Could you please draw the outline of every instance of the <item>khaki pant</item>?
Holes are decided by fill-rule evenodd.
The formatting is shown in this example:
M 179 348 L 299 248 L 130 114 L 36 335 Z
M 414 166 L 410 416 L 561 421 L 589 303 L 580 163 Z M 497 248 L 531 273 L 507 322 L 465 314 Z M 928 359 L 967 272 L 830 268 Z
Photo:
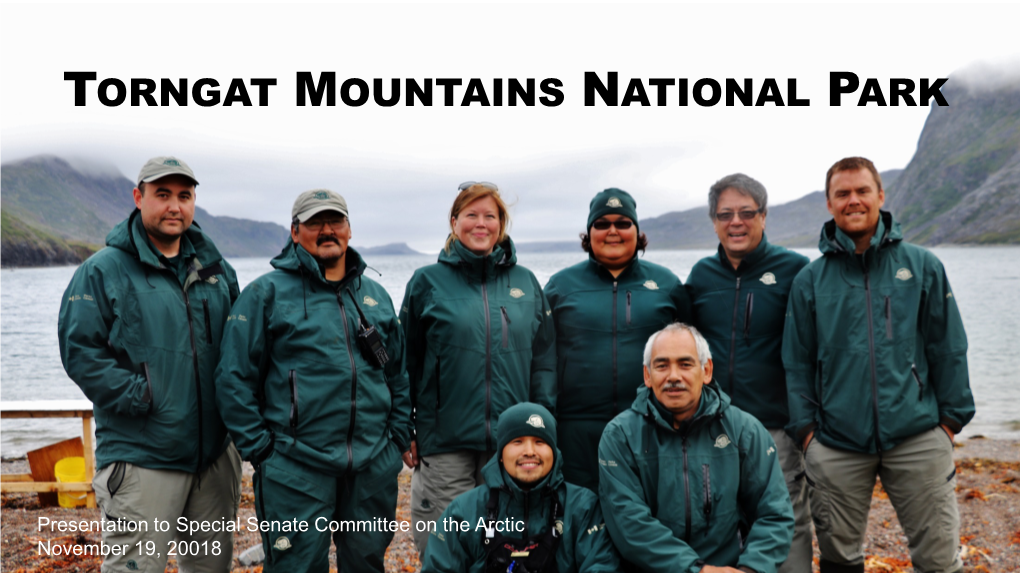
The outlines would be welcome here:
M 485 483 L 480 470 L 492 458 L 493 452 L 486 453 L 468 450 L 459 451 L 433 455 L 421 459 L 421 464 L 413 471 L 411 486 L 411 512 L 414 540 L 420 555 L 424 556 L 430 534 L 436 531 L 435 522 L 439 520 L 443 512 L 455 497 Z
M 808 482 L 812 489 L 811 508 L 821 555 L 821 572 L 864 571 L 863 543 L 876 475 L 880 478 L 906 535 L 913 565 L 916 573 L 951 573 L 963 570 L 959 554 L 959 535 L 960 523 L 955 492 L 956 483 L 951 440 L 942 429 L 937 426 L 910 438 L 891 450 L 878 454 L 863 454 L 829 448 L 814 438 L 810 443 L 805 457 Z
M 795 522 L 794 534 L 790 551 L 786 560 L 778 569 L 778 573 L 811 573 L 813 557 L 811 515 L 808 497 L 809 493 L 804 476 L 804 457 L 794 441 L 781 429 L 768 429 L 776 445 L 779 462 L 790 496 L 794 512 Z
M 230 571 L 233 558 L 233 531 L 178 532 L 178 518 L 185 517 L 188 521 L 214 523 L 235 521 L 240 494 L 241 459 L 232 442 L 223 454 L 199 476 L 191 472 L 147 469 L 124 462 L 111 463 L 96 474 L 93 483 L 98 504 L 105 519 L 146 526 L 135 531 L 103 531 L 102 540 L 104 544 L 127 546 L 126 555 L 107 555 L 102 566 L 103 573 L 132 571 L 164 572 L 171 549 L 176 549 L 176 559 L 182 573 L 224 573 Z M 155 525 L 157 519 L 164 524 L 165 531 Z

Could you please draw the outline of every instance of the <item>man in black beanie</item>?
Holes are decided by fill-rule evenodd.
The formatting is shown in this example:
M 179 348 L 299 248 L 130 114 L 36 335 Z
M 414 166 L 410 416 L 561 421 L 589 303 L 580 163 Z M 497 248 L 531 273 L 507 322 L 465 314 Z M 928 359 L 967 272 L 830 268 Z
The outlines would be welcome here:
M 522 573 L 539 573 L 545 571 L 614 572 L 619 570 L 619 558 L 606 532 L 597 497 L 590 490 L 563 482 L 561 454 L 556 446 L 556 421 L 544 406 L 532 403 L 520 403 L 503 412 L 497 424 L 497 453 L 482 470 L 486 484 L 459 496 L 445 510 L 426 549 L 422 572 L 481 572 L 494 568 Z

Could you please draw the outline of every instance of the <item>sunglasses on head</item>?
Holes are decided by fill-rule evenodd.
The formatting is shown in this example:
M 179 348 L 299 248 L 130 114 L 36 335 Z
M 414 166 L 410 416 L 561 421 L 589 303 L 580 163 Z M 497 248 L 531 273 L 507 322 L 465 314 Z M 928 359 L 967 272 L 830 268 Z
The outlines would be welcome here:
M 716 213 L 714 218 L 718 221 L 725 222 L 731 221 L 735 215 L 738 215 L 741 220 L 750 220 L 763 211 L 761 208 L 756 210 L 742 210 L 738 212 L 729 211 Z
M 612 226 L 619 230 L 626 230 L 631 228 L 634 224 L 631 220 L 619 220 L 615 221 L 601 220 L 597 220 L 591 225 L 594 229 L 602 231 L 607 230 Z
M 497 185 L 493 183 L 484 181 L 465 181 L 458 186 L 458 190 L 461 191 L 465 190 L 475 185 L 479 185 L 484 187 L 498 192 L 499 190 Z

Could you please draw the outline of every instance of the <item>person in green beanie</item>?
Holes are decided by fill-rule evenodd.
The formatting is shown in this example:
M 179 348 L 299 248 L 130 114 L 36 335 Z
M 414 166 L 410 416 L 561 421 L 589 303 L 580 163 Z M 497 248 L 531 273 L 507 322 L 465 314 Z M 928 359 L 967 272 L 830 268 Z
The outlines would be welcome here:
M 545 295 L 533 273 L 517 263 L 514 245 L 507 232 L 511 218 L 495 184 L 486 182 L 464 182 L 450 210 L 450 234 L 436 264 L 417 269 L 408 284 L 399 317 L 406 334 L 406 360 L 414 406 L 414 440 L 404 454 L 404 462 L 414 469 L 411 488 L 411 512 L 417 549 L 423 553 L 431 537 L 428 533 L 447 505 L 458 495 L 484 482 L 482 467 L 496 450 L 496 423 L 502 411 L 519 402 L 532 401 L 553 409 L 555 399 L 555 333 Z
M 562 270 L 552 276 L 545 288 L 556 327 L 558 394 L 565 398 L 558 400 L 559 442 L 564 455 L 564 474 L 567 481 L 597 491 L 599 476 L 597 450 L 603 430 L 610 420 L 629 406 L 642 382 L 640 370 L 632 367 L 640 363 L 643 345 L 651 334 L 673 321 L 690 321 L 688 296 L 679 278 L 666 267 L 638 259 L 637 253 L 647 248 L 648 240 L 639 230 L 636 201 L 625 191 L 611 187 L 595 195 L 591 202 L 585 232 L 581 236 L 583 249 L 589 253 L 588 260 Z
M 487 483 L 456 498 L 444 511 L 425 553 L 422 573 L 455 573 L 492 571 L 581 573 L 616 572 L 620 569 L 619 557 L 606 532 L 597 496 L 587 489 L 563 481 L 562 456 L 557 448 L 557 424 L 550 412 L 539 404 L 526 402 L 510 407 L 501 414 L 497 428 L 497 453 L 483 468 Z

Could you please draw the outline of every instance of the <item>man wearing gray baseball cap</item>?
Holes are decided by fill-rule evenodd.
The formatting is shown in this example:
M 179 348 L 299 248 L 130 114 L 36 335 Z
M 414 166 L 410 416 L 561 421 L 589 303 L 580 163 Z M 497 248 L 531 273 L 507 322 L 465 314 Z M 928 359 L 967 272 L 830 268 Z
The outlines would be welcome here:
M 219 342 L 231 305 L 239 293 L 236 275 L 212 242 L 193 221 L 197 180 L 189 165 L 174 157 L 155 157 L 143 165 L 133 192 L 136 210 L 107 235 L 106 247 L 85 261 L 76 271 L 62 299 L 58 328 L 61 357 L 66 371 L 92 402 L 97 424 L 97 468 L 93 484 L 104 519 L 136 524 L 103 529 L 103 544 L 127 548 L 104 557 L 103 571 L 162 571 L 175 544 L 181 547 L 176 557 L 181 570 L 216 573 L 230 571 L 234 539 L 231 531 L 178 530 L 180 517 L 194 524 L 232 522 L 236 515 L 240 492 L 240 459 L 215 406 L 214 373 L 219 356 Z M 183 551 L 184 546 L 203 548 L 198 551 Z M 164 529 L 156 521 L 172 525 Z
M 345 199 L 331 190 L 316 189 L 299 194 L 292 210 L 291 240 L 271 263 L 275 269 L 249 284 L 234 305 L 224 334 L 222 356 L 217 373 L 217 404 L 243 458 L 253 463 L 256 514 L 263 523 L 304 522 L 307 529 L 291 530 L 270 527 L 262 530 L 266 572 L 327 571 L 331 536 L 336 546 L 338 569 L 345 572 L 384 572 L 384 553 L 393 536 L 397 490 L 397 476 L 402 466 L 401 455 L 410 445 L 411 409 L 409 382 L 404 366 L 403 337 L 390 297 L 380 284 L 363 275 L 366 266 L 359 254 L 348 246 L 352 233 Z M 372 527 L 351 529 L 350 523 L 371 523 Z

